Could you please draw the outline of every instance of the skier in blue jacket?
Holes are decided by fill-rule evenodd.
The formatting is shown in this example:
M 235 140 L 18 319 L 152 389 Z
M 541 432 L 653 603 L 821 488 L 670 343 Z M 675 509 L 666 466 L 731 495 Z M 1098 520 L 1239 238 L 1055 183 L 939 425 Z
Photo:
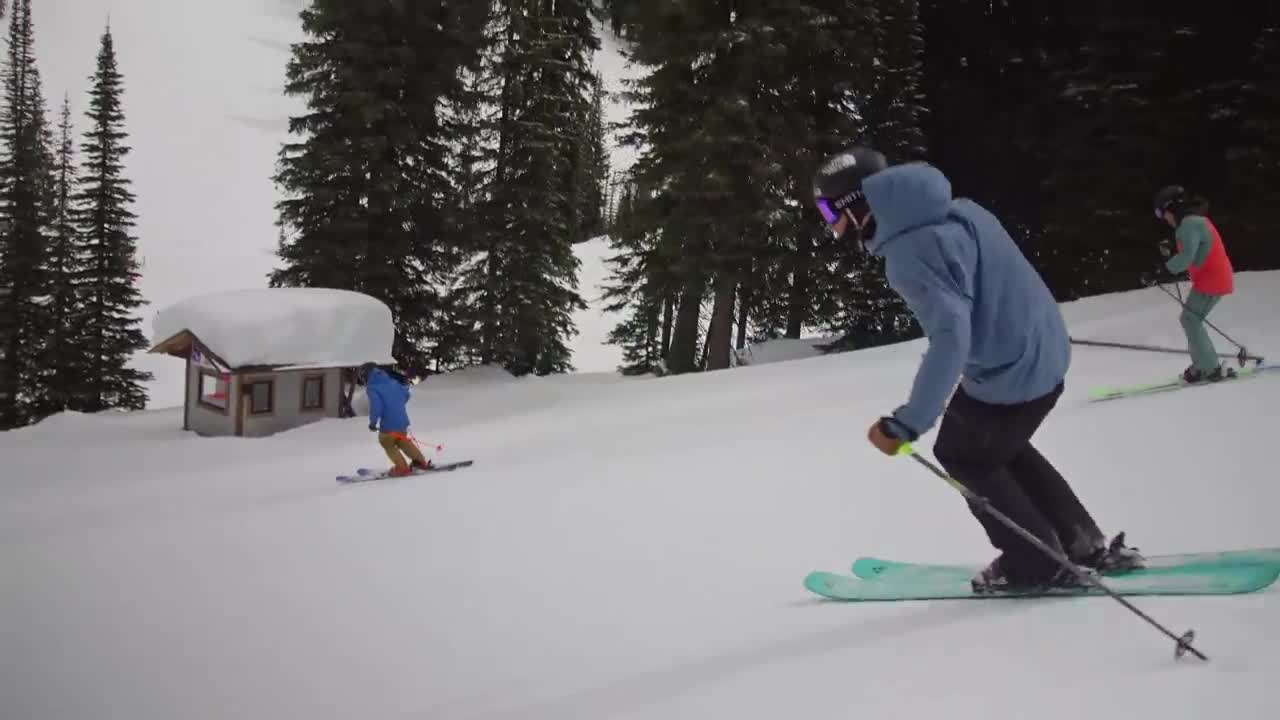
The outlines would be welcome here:
M 378 442 L 394 465 L 389 472 L 393 476 L 405 476 L 416 470 L 428 470 L 431 465 L 408 433 L 410 422 L 407 411 L 407 403 L 410 397 L 409 384 L 395 378 L 372 363 L 366 363 L 359 368 L 358 379 L 366 385 L 370 416 L 369 430 L 379 433 Z
M 837 237 L 847 238 L 883 259 L 889 285 L 902 297 L 928 337 L 928 348 L 919 367 L 907 402 L 870 426 L 867 439 L 882 452 L 893 455 L 904 442 L 915 441 L 942 419 L 934 449 L 937 459 L 953 478 L 990 502 L 1013 521 L 1081 566 L 1102 570 L 1136 566 L 1142 561 L 1136 550 L 1124 547 L 1122 533 L 1110 544 L 1067 482 L 1029 441 L 1063 393 L 1071 352 L 1064 320 L 1048 288 L 995 216 L 972 200 L 952 198 L 950 182 L 937 168 L 917 161 L 890 167 L 881 152 L 856 146 L 826 159 L 814 178 L 815 203 Z M 984 593 L 1078 584 L 1078 578 L 1045 553 L 970 503 L 970 507 L 1000 555 L 972 579 L 974 592 Z

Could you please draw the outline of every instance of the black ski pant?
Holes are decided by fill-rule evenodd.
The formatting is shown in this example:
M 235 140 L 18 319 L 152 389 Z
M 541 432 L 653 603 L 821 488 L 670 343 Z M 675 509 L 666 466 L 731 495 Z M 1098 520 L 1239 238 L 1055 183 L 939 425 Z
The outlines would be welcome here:
M 1012 405 L 995 405 L 979 401 L 958 388 L 951 399 L 940 426 L 934 450 L 939 462 L 953 478 L 988 501 L 1018 525 L 1077 562 L 1105 543 L 1105 537 L 1064 478 L 1029 441 L 1064 392 L 1061 383 L 1052 392 L 1028 402 Z M 1048 555 L 971 502 L 969 508 L 983 526 L 992 544 L 1002 552 L 1000 563 L 1010 582 L 1038 582 L 1051 578 L 1062 567 Z

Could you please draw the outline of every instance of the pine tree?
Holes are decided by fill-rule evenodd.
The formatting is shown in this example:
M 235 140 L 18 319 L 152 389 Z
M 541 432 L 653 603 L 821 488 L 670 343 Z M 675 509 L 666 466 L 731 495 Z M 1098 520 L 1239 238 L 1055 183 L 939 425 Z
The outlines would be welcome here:
M 19 0 L 10 17 L 7 65 L 4 78 L 4 110 L 0 118 L 0 429 L 14 428 L 42 418 L 48 401 L 40 362 L 51 323 L 45 301 L 49 290 L 46 246 L 51 194 L 51 161 L 44 99 L 34 53 L 34 33 L 30 0 Z
M 82 146 L 83 168 L 75 198 L 77 223 L 84 248 L 82 273 L 77 284 L 82 293 L 83 310 L 79 338 L 85 353 L 82 378 L 84 390 L 72 407 L 83 412 L 96 412 L 112 408 L 141 409 L 146 406 L 147 392 L 144 384 L 152 379 L 151 374 L 128 366 L 133 354 L 148 347 L 136 310 L 145 304 L 137 284 L 139 276 L 135 237 L 131 233 L 136 217 L 130 208 L 135 198 L 124 172 L 124 161 L 130 150 L 123 109 L 123 78 L 118 69 L 112 34 L 109 27 L 103 33 L 89 95 L 88 130 L 84 133 Z
M 658 190 L 641 199 L 635 215 L 648 221 L 656 256 L 673 259 L 663 284 L 675 300 L 674 316 L 665 367 L 673 373 L 728 366 L 737 287 L 750 277 L 751 264 L 773 205 L 766 192 L 769 154 L 763 146 L 758 116 L 761 69 L 765 62 L 756 43 L 757 12 L 713 2 L 699 2 L 673 6 L 637 5 L 627 31 L 633 42 L 628 51 L 631 60 L 648 70 L 627 95 L 641 107 L 633 115 L 633 132 L 626 142 L 645 147 L 634 168 L 640 185 Z M 703 326 L 703 305 L 711 298 L 711 316 Z
M 575 176 L 573 180 L 575 193 L 576 217 L 575 241 L 580 242 L 604 233 L 606 212 L 606 186 L 609 170 L 609 154 L 607 149 L 605 109 L 605 91 L 602 77 L 597 72 L 591 80 L 591 94 L 581 114 L 579 140 L 575 145 L 576 154 L 573 165 Z
M 89 369 L 86 365 L 86 323 L 78 292 L 86 278 L 84 249 L 76 223 L 76 209 L 73 202 L 77 183 L 77 170 L 70 98 L 64 97 L 56 145 L 52 218 L 47 261 L 50 284 L 48 308 L 53 321 L 42 364 L 47 374 L 49 413 L 84 405 L 78 398 L 86 391 L 84 387 Z
M 853 245 L 835 240 L 812 206 L 812 173 L 824 156 L 855 142 L 871 142 L 869 135 L 876 126 L 873 98 L 881 69 L 879 3 L 866 0 L 809 0 L 769 6 L 773 14 L 763 24 L 762 44 L 777 62 L 765 66 L 766 78 L 761 113 L 777 175 L 771 180 L 783 204 L 771 223 L 770 262 L 757 275 L 757 340 L 778 335 L 798 339 L 804 332 L 818 329 L 849 330 L 843 319 L 857 268 L 864 258 Z
M 287 72 L 286 94 L 306 98 L 308 112 L 290 120 L 290 132 L 303 137 L 282 147 L 277 181 L 287 197 L 276 205 L 284 237 L 277 252 L 284 265 L 270 274 L 271 286 L 303 286 L 348 289 L 369 294 L 390 306 L 397 331 L 392 353 L 404 370 L 419 375 L 457 355 L 457 308 L 449 284 L 462 258 L 457 236 L 457 194 L 450 189 L 453 179 L 447 106 L 464 92 L 461 69 L 475 62 L 486 7 L 478 2 L 367 3 L 318 0 L 300 13 L 307 39 L 295 45 Z
M 892 163 L 926 159 L 927 151 L 922 124 L 925 114 L 922 81 L 923 42 L 917 0 L 882 0 L 875 4 L 871 22 L 874 29 L 875 72 L 870 74 L 860 114 L 862 121 L 860 139 L 886 154 Z M 844 256 L 833 311 L 823 325 L 829 330 L 844 333 L 846 347 L 866 347 L 895 342 L 918 335 L 919 327 L 903 300 L 888 284 L 882 259 L 866 252 Z
M 615 23 L 630 41 L 629 58 L 649 70 L 628 95 L 638 106 L 627 143 L 644 147 L 636 168 L 642 183 L 661 190 L 639 201 L 635 217 L 648 224 L 650 243 L 664 249 L 652 255 L 672 263 L 664 272 L 676 305 L 667 365 L 672 372 L 728 366 L 731 346 L 782 332 L 794 337 L 840 313 L 839 288 L 846 286 L 852 248 L 832 242 L 812 206 L 810 179 L 820 156 L 867 137 L 872 120 L 867 114 L 878 64 L 878 16 L 872 0 L 814 0 L 788 3 L 780 0 L 745 5 L 698 1 L 672 7 L 633 2 L 610 3 Z M 650 324 L 629 322 L 627 336 Z M 709 298 L 711 314 L 704 326 L 703 310 Z M 642 254 L 653 248 L 631 248 Z
M 591 90 L 590 54 L 598 47 L 589 0 L 510 0 L 501 2 L 489 30 L 496 42 L 495 59 L 489 66 L 496 94 L 485 170 L 488 180 L 474 212 L 477 224 L 471 258 L 462 273 L 460 287 L 473 314 L 476 341 L 471 355 L 480 362 L 498 364 L 515 375 L 556 373 L 572 369 L 568 340 L 576 333 L 571 312 L 587 307 L 577 291 L 577 259 L 573 251 L 577 202 L 572 162 L 579 152 L 578 119 Z
M 623 363 L 617 368 L 623 375 L 665 374 L 673 320 L 673 290 L 677 287 L 670 269 L 673 263 L 662 254 L 665 247 L 660 233 L 651 231 L 649 219 L 638 216 L 639 208 L 651 208 L 655 206 L 641 203 L 640 192 L 634 182 L 628 181 L 623 188 L 610 240 L 610 248 L 615 251 L 605 262 L 611 269 L 610 278 L 603 287 L 604 308 L 607 312 L 623 314 L 627 317 L 609 333 L 607 341 L 623 349 Z

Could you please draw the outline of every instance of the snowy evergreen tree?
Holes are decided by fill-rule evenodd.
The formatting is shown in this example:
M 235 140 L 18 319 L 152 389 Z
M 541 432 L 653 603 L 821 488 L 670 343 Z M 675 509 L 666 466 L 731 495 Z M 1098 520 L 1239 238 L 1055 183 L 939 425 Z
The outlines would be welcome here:
M 151 374 L 128 366 L 135 353 L 148 347 L 137 311 L 145 302 L 137 285 L 139 273 L 135 238 L 132 233 L 136 217 L 131 208 L 135 198 L 125 174 L 124 162 L 129 152 L 123 107 L 124 80 L 118 69 L 112 34 L 109 28 L 103 33 L 89 95 L 88 126 L 81 145 L 82 171 L 75 199 L 77 224 L 83 246 L 83 267 L 77 285 L 84 311 L 77 316 L 79 341 L 85 354 L 82 372 L 83 389 L 71 408 L 89 413 L 113 408 L 143 409 L 148 397 L 144 383 L 152 379 Z
M 925 159 L 928 152 L 922 126 L 925 114 L 922 86 L 923 41 L 917 0 L 880 0 L 874 4 L 873 26 L 875 42 L 873 46 L 875 71 L 863 89 L 858 137 L 887 155 L 891 163 Z M 902 298 L 888 285 L 883 260 L 867 253 L 845 255 L 839 264 L 830 311 L 824 314 L 821 326 L 828 331 L 845 334 L 846 347 L 865 347 L 901 341 L 918 335 L 919 328 Z
M 575 241 L 580 242 L 605 233 L 606 203 L 605 199 L 609 170 L 609 156 L 606 139 L 605 92 L 602 77 L 597 73 L 592 77 L 591 94 L 581 112 L 579 138 L 574 145 L 575 154 L 572 165 L 574 176 L 572 180 L 575 199 Z
M 45 372 L 49 411 L 54 412 L 84 405 L 78 400 L 85 393 L 88 368 L 86 360 L 86 321 L 80 299 L 80 291 L 86 279 L 84 249 L 76 223 L 76 209 L 73 201 L 77 183 L 77 169 L 70 99 L 64 97 L 57 137 L 54 164 L 53 204 L 47 263 L 50 285 L 48 308 L 53 322 L 41 364 Z
M 742 6 L 707 1 L 668 7 L 635 2 L 614 2 L 609 9 L 629 42 L 629 58 L 647 70 L 628 97 L 637 105 L 628 142 L 643 150 L 635 169 L 642 184 L 657 191 L 638 200 L 633 214 L 652 234 L 633 233 L 665 248 L 652 257 L 668 258 L 672 265 L 664 271 L 664 294 L 676 303 L 666 366 L 673 372 L 728 367 L 733 345 L 784 331 L 794 337 L 832 311 L 838 261 L 852 252 L 822 240 L 823 229 L 813 209 L 809 180 L 820 156 L 858 139 L 875 64 L 877 17 L 871 0 L 814 0 L 807 2 L 768 2 Z M 650 325 L 628 321 L 632 330 Z M 652 254 L 639 246 L 631 251 Z
M 611 269 L 610 278 L 603 287 L 604 310 L 613 313 L 624 313 L 625 317 L 608 335 L 607 341 L 623 349 L 623 361 L 618 370 L 626 375 L 666 373 L 665 361 L 670 343 L 674 307 L 672 289 L 675 285 L 670 269 L 672 264 L 662 253 L 665 247 L 661 240 L 662 234 L 648 230 L 648 222 L 636 214 L 640 192 L 634 183 L 628 182 L 623 188 L 611 234 L 610 247 L 614 252 L 605 262 Z
M 916 0 L 807 0 L 727 5 L 709 0 L 672 6 L 617 0 L 608 5 L 617 27 L 629 42 L 628 56 L 648 72 L 634 84 L 631 142 L 642 150 L 636 170 L 641 183 L 658 191 L 639 200 L 632 213 L 647 232 L 632 231 L 616 259 L 620 281 L 654 286 L 653 280 L 626 269 L 643 265 L 658 273 L 656 265 L 639 259 L 668 258 L 671 266 L 661 271 L 665 296 L 676 302 L 667 366 L 674 372 L 727 367 L 732 347 L 768 337 L 799 337 L 805 330 L 828 329 L 851 335 L 859 346 L 900 339 L 912 331 L 909 312 L 888 286 L 879 263 L 850 243 L 834 240 L 812 206 L 811 176 L 822 156 L 859 141 L 879 147 L 896 161 L 923 157 L 921 66 L 922 38 Z M 651 327 L 652 299 L 633 285 L 631 294 L 638 316 L 619 329 L 618 340 L 636 346 L 635 333 Z M 615 298 L 629 296 L 618 286 Z
M 392 309 L 396 330 L 393 354 L 404 370 L 419 375 L 457 354 L 457 313 L 450 284 L 462 257 L 457 236 L 456 198 L 446 104 L 463 92 L 461 69 L 475 62 L 487 7 L 480 2 L 353 2 L 317 0 L 300 13 L 307 39 L 295 45 L 288 67 L 286 93 L 306 99 L 307 112 L 290 120 L 290 131 L 301 138 L 282 147 L 277 181 L 287 197 L 277 205 L 283 236 L 278 253 L 284 264 L 270 275 L 271 285 L 329 287 L 360 291 L 382 300 Z
M 41 362 L 51 325 L 47 304 L 50 283 L 47 268 L 47 237 L 52 189 L 52 160 L 45 104 L 35 57 L 31 0 L 19 0 L 11 10 L 6 63 L 4 71 L 4 104 L 0 119 L 0 429 L 15 428 L 40 419 L 48 403 Z
M 591 53 L 600 46 L 592 24 L 592 4 L 586 0 L 506 0 L 499 2 L 489 29 L 495 44 L 493 61 L 488 65 L 496 98 L 490 119 L 490 144 L 484 165 L 488 181 L 472 212 L 475 223 L 471 258 L 462 272 L 460 286 L 472 313 L 475 339 L 472 355 L 478 362 L 498 364 L 516 375 L 556 373 L 572 369 L 567 342 L 576 331 L 571 313 L 586 306 L 577 291 L 578 261 L 573 251 L 576 201 L 573 162 L 578 153 L 581 108 L 587 105 L 591 94 Z

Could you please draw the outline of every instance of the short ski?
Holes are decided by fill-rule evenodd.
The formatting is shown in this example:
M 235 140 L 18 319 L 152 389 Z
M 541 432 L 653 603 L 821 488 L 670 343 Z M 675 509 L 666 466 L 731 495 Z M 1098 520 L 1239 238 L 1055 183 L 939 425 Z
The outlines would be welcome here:
M 473 464 L 474 460 L 459 461 L 441 464 L 433 464 L 428 470 L 414 469 L 406 476 L 392 476 L 389 470 L 375 470 L 367 468 L 359 468 L 354 475 L 342 475 L 336 476 L 336 481 L 345 484 L 364 482 L 401 477 L 409 477 L 439 472 L 452 471 L 463 467 L 467 467 Z
M 1121 570 L 1107 576 L 1112 577 L 1134 573 L 1176 573 L 1185 570 L 1195 571 L 1207 567 L 1217 567 L 1235 565 L 1280 565 L 1280 546 L 1239 550 L 1153 555 L 1145 557 L 1146 567 L 1140 570 Z M 916 577 L 968 579 L 980 570 L 979 565 L 959 564 L 937 564 L 897 561 L 869 556 L 856 558 L 851 568 L 854 575 L 866 579 L 870 579 L 907 574 Z
M 873 602 L 950 599 L 1019 599 L 1045 597 L 1105 596 L 1105 591 L 1091 585 L 1068 588 L 1052 588 L 1032 593 L 1001 592 L 980 594 L 973 592 L 968 577 L 887 574 L 870 581 L 849 575 L 817 571 L 809 574 L 804 581 L 805 588 L 818 595 L 833 600 L 856 602 Z M 1108 588 L 1121 596 L 1156 595 L 1181 596 L 1238 594 L 1253 592 L 1272 585 L 1280 574 L 1280 564 L 1258 564 L 1187 567 L 1168 573 L 1141 571 L 1102 578 Z
M 1277 369 L 1280 365 L 1265 363 L 1233 370 L 1236 376 L 1212 382 L 1188 383 L 1179 376 L 1151 383 L 1119 388 L 1107 388 L 1091 390 L 1089 397 L 1091 402 L 1096 402 L 1196 387 L 1212 386 L 1259 376 L 1264 372 Z

